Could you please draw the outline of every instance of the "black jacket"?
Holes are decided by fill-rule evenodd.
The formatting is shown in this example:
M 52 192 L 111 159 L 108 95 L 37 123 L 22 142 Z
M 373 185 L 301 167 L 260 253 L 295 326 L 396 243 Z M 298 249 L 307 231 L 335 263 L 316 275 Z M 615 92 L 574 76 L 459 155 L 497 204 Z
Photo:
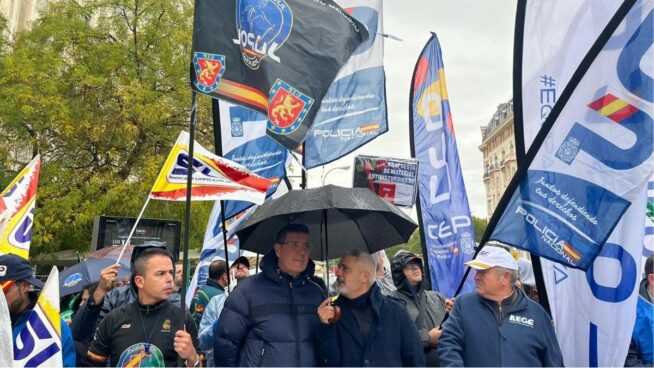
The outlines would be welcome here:
M 135 366 L 177 366 L 179 358 L 173 347 L 175 333 L 180 327 L 181 310 L 168 301 L 162 302 L 153 306 L 144 306 L 135 301 L 122 306 L 108 314 L 100 324 L 91 343 L 84 364 L 91 366 L 118 366 L 122 367 L 131 364 Z M 197 336 L 197 329 L 187 310 L 185 320 L 186 330 L 192 337 L 196 351 L 200 351 Z M 149 354 L 147 353 L 148 341 L 149 339 Z
M 329 325 L 321 324 L 319 329 L 317 351 L 320 366 L 425 366 L 425 357 L 416 328 L 401 304 L 397 301 L 382 295 L 380 288 L 374 283 L 369 295 L 374 317 L 374 321 L 365 340 L 359 328 L 359 324 L 346 298 L 340 296 L 335 302 L 342 310 L 341 318 L 337 323 Z
M 445 296 L 437 292 L 424 290 L 422 282 L 416 288 L 412 288 L 403 272 L 406 264 L 417 258 L 413 254 L 400 250 L 393 258 L 391 264 L 392 275 L 394 283 L 397 289 L 392 296 L 405 302 L 407 311 L 411 320 L 415 323 L 420 336 L 425 355 L 427 366 L 440 366 L 436 346 L 431 346 L 428 333 L 432 329 L 439 326 L 442 322 L 445 314 Z M 425 276 L 423 271 L 423 281 Z M 422 270 L 422 262 L 420 265 Z
M 295 279 L 278 269 L 278 260 L 273 250 L 263 258 L 262 272 L 240 282 L 227 299 L 219 319 L 218 329 L 214 343 L 214 353 L 216 366 L 316 366 L 314 349 L 315 333 L 320 323 L 317 314 L 317 308 L 326 297 L 323 290 L 312 278 L 314 271 L 314 263 L 310 260 L 306 270 Z

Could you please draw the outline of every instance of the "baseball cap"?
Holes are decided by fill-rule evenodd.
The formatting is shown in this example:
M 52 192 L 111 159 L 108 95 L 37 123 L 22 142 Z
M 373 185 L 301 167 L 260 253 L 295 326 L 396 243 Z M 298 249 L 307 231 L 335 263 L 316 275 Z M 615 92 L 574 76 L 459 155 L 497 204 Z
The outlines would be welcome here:
M 513 270 L 518 270 L 518 263 L 514 257 L 512 256 L 510 252 L 502 248 L 494 246 L 484 246 L 474 259 L 465 263 L 467 265 L 478 270 L 482 270 L 489 269 L 493 267 L 501 267 Z
M 33 277 L 31 264 L 25 259 L 19 256 L 12 254 L 7 254 L 0 256 L 0 283 L 3 283 L 7 281 L 25 281 L 33 285 L 38 288 L 43 288 L 44 284 L 43 282 Z
M 243 264 L 247 266 L 249 270 L 250 266 L 250 263 L 247 257 L 243 256 L 241 256 L 231 263 L 230 268 L 231 268 L 238 264 Z

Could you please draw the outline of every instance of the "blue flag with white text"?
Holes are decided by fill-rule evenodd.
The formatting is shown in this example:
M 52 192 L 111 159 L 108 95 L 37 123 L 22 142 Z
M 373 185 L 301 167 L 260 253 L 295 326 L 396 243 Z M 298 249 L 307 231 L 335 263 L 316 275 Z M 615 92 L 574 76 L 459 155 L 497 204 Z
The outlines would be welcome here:
M 436 35 L 433 33 L 417 62 L 412 82 L 411 131 L 412 155 L 418 160 L 419 206 L 420 227 L 426 251 L 425 255 L 430 271 L 432 289 L 440 291 L 448 297 L 452 297 L 465 272 L 465 263 L 471 259 L 475 250 L 475 241 L 474 230 L 460 164 L 447 92 L 440 46 Z M 461 290 L 470 292 L 475 286 L 470 276 Z

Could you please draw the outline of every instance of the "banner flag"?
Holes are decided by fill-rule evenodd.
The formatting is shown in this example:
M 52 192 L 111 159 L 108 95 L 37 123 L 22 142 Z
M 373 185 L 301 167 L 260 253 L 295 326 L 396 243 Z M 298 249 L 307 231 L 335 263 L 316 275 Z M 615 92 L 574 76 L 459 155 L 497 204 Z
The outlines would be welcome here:
M 226 159 L 220 157 L 210 152 L 195 142 L 193 164 L 193 180 L 191 200 L 217 200 L 224 199 L 241 200 L 259 204 L 263 203 L 270 181 L 258 175 L 252 173 L 244 167 Z M 186 190 L 189 143 L 189 136 L 187 132 L 181 132 L 170 153 L 151 191 L 150 198 L 155 199 L 177 201 L 185 200 Z
M 354 157 L 353 188 L 368 188 L 382 198 L 387 200 L 397 206 L 410 207 L 414 206 L 417 189 L 418 161 L 411 159 L 399 159 L 393 158 L 362 155 Z
M 589 270 L 582 272 L 548 260 L 541 259 L 547 293 L 565 363 L 569 366 L 620 366 L 624 364 L 635 317 L 638 278 L 634 262 L 638 264 L 642 232 L 638 225 L 638 208 L 643 206 L 636 201 L 617 225 L 603 249 Z M 605 28 L 623 2 L 615 0 L 575 0 L 561 6 L 555 2 L 520 1 L 516 24 L 516 44 L 515 89 L 514 93 L 516 146 L 519 155 L 524 155 L 524 147 L 529 147 L 556 102 L 584 57 Z M 623 37 L 630 37 L 629 28 L 621 28 Z M 555 25 L 547 19 L 558 19 Z M 595 273 L 593 269 L 601 269 L 602 273 Z M 634 14 L 635 22 L 639 16 Z
M 59 275 L 57 267 L 53 266 L 36 304 L 29 314 L 27 322 L 21 331 L 15 336 L 14 351 L 14 367 L 63 367 L 61 330 L 59 287 Z
M 653 144 L 654 125 L 652 119 L 652 86 L 635 60 L 652 60 L 646 54 L 652 39 L 647 37 L 648 19 L 642 5 L 635 7 L 629 21 L 624 18 L 634 2 L 628 1 L 622 5 L 584 59 L 551 112 L 528 152 L 525 162 L 511 182 L 489 224 L 492 231 L 490 238 L 523 249 L 573 268 L 585 270 L 590 266 L 622 216 L 633 201 L 639 197 L 646 182 L 654 169 Z
M 36 155 L 32 160 L 0 194 L 0 254 L 15 254 L 27 259 L 29 255 L 30 244 L 33 225 L 33 219 L 36 202 L 36 196 L 39 178 L 41 164 L 40 155 Z
M 361 23 L 347 14 L 332 0 L 311 1 L 301 0 L 238 0 L 234 1 L 196 0 L 195 5 L 191 76 L 192 88 L 196 91 L 254 109 L 268 116 L 267 130 L 269 135 L 289 149 L 295 149 L 301 145 L 310 129 L 323 97 L 340 69 L 359 45 L 368 39 L 368 33 Z
M 252 172 L 270 180 L 271 184 L 266 193 L 267 198 L 275 192 L 285 176 L 288 157 L 288 152 L 285 147 L 266 135 L 266 116 L 245 107 L 218 100 L 212 100 L 214 110 L 218 104 L 220 115 L 220 126 L 216 126 L 219 122 L 214 120 L 214 128 L 220 131 L 221 142 L 216 142 L 216 145 L 221 144 L 224 158 L 235 162 L 245 167 Z M 252 203 L 243 201 L 225 201 L 225 215 L 228 219 L 250 207 Z
M 411 154 L 419 161 L 418 174 L 418 188 L 419 198 L 418 213 L 423 242 L 430 272 L 432 289 L 440 291 L 448 297 L 453 297 L 465 271 L 465 262 L 471 260 L 475 250 L 475 235 L 466 192 L 461 170 L 447 91 L 440 45 L 436 34 L 432 34 L 416 64 L 411 87 L 411 135 Z M 474 280 L 470 276 L 465 283 L 463 291 L 474 290 Z
M 304 158 L 304 166 L 309 169 L 326 164 L 346 155 L 388 131 L 385 83 L 385 74 L 383 66 L 383 37 L 378 33 L 383 33 L 383 9 L 381 0 L 337 0 L 338 4 L 349 14 L 364 24 L 369 32 L 369 38 L 365 43 L 361 44 L 340 71 L 323 99 L 313 125 L 305 141 Z
M 212 210 L 205 232 L 204 240 L 199 262 L 196 268 L 186 295 L 186 302 L 189 307 L 197 289 L 205 285 L 208 274 L 208 268 L 211 262 L 217 259 L 225 259 L 225 249 L 222 231 L 222 219 L 220 202 L 216 202 Z M 238 238 L 235 233 L 239 226 L 248 219 L 258 206 L 253 206 L 226 220 L 227 234 L 227 247 L 228 257 L 231 263 L 246 252 L 240 250 Z M 288 188 L 285 185 L 277 186 L 277 190 L 273 193 L 272 198 L 276 198 L 288 192 Z

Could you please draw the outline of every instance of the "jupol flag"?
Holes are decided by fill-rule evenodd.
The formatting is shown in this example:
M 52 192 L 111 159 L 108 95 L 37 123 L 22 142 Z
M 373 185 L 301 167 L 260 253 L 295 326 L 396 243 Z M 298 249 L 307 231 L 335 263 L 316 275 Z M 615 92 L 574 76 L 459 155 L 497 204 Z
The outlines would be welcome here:
M 645 74 L 654 70 L 651 54 L 652 4 L 648 1 L 626 1 L 621 6 L 583 60 L 550 113 L 526 156 L 525 162 L 511 182 L 489 224 L 490 239 L 509 244 L 573 268 L 587 270 L 629 206 L 640 197 L 654 168 L 654 127 L 652 101 L 652 78 Z
M 19 332 L 14 345 L 14 367 L 62 367 L 61 320 L 59 314 L 59 274 L 56 266 L 53 266 L 48 278 L 32 311 L 24 328 Z
M 599 255 L 585 273 L 541 258 L 545 283 L 558 338 L 565 364 L 569 366 L 623 366 L 634 323 L 638 291 L 640 254 L 648 251 L 642 247 L 643 233 L 641 225 L 643 203 L 637 197 L 611 234 Z M 523 60 L 515 66 L 516 84 L 514 94 L 516 133 L 516 147 L 519 155 L 525 154 L 521 147 L 529 147 L 581 62 L 623 2 L 615 0 L 576 0 L 562 4 L 554 2 L 519 1 L 516 38 L 516 60 Z M 641 6 L 640 10 L 629 15 L 635 20 L 630 27 L 621 26 L 618 31 L 624 37 L 631 37 L 634 29 L 648 12 L 651 19 L 651 11 Z M 617 124 L 608 109 L 603 110 L 591 102 L 587 107 Z M 572 246 L 565 241 L 561 250 L 574 261 L 574 253 L 568 253 Z M 643 80 L 644 74 L 636 70 L 633 74 L 634 81 Z M 604 102 L 619 100 L 615 98 L 598 99 Z M 618 48 L 625 57 L 630 54 L 621 50 L 622 46 Z M 643 41 L 629 41 L 634 46 Z M 609 63 L 608 71 L 617 69 Z M 652 26 L 650 22 L 648 27 L 650 37 Z M 549 19 L 558 19 L 555 24 Z M 645 64 L 652 70 L 650 62 Z
M 446 85 L 440 45 L 436 34 L 432 35 L 419 58 L 415 68 L 411 89 L 411 154 L 419 161 L 418 172 L 419 196 L 418 214 L 425 253 L 430 273 L 432 289 L 440 291 L 449 297 L 453 297 L 465 271 L 465 263 L 472 258 L 476 245 L 473 225 L 460 165 Z M 471 291 L 475 284 L 470 276 L 466 281 L 464 291 Z
M 15 254 L 28 259 L 29 252 L 37 190 L 41 164 L 40 155 L 37 155 L 17 176 L 0 195 L 0 254 Z
M 267 115 L 267 134 L 288 148 L 295 149 L 300 146 L 311 127 L 324 95 L 340 69 L 357 47 L 369 38 L 364 25 L 349 15 L 332 0 L 311 1 L 301 0 L 280 0 L 272 1 L 250 0 L 196 0 L 193 38 L 191 78 L 193 90 L 251 108 Z
M 386 80 L 383 65 L 383 27 L 383 11 L 382 0 L 337 0 L 336 2 L 349 14 L 365 24 L 369 32 L 369 39 L 359 46 L 339 72 L 323 99 L 313 125 L 305 141 L 304 166 L 308 169 L 327 164 L 348 154 L 388 131 L 385 84 Z
M 252 173 L 244 167 L 226 159 L 220 157 L 210 152 L 195 142 L 194 151 L 191 198 L 195 200 L 240 200 L 260 204 L 264 201 L 266 193 L 271 182 L 267 179 Z M 181 132 L 170 153 L 151 191 L 150 198 L 154 199 L 178 201 L 185 200 L 187 180 L 187 167 L 189 160 L 189 135 L 185 132 Z

